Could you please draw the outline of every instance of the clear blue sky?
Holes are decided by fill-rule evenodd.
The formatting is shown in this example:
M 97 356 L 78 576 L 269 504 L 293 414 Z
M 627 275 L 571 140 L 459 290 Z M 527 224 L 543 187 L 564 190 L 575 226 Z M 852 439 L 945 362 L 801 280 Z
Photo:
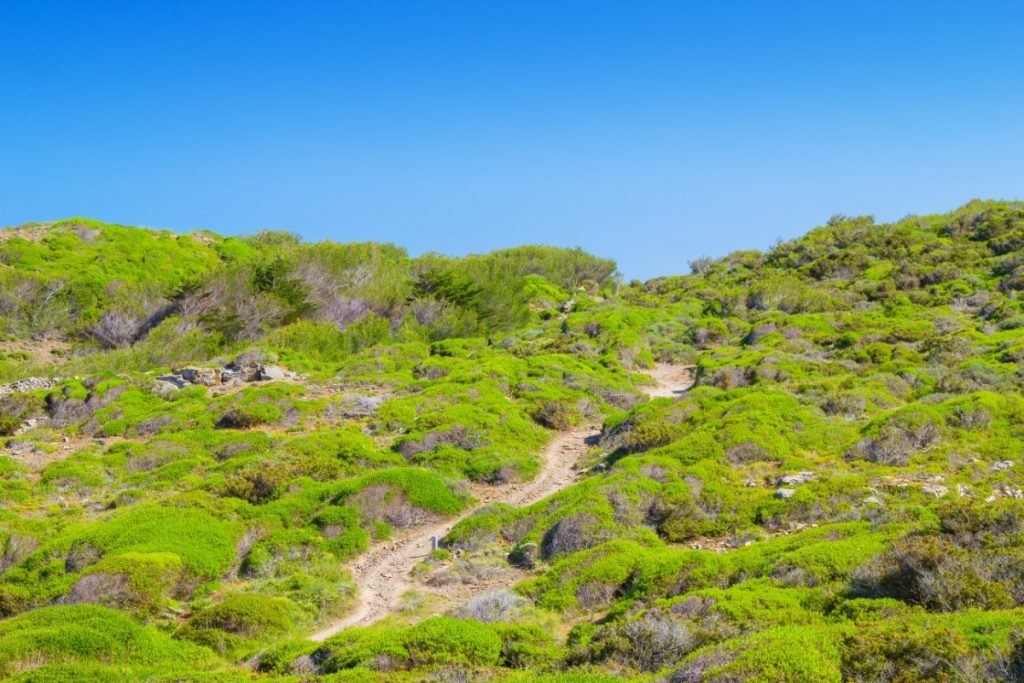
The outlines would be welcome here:
M 769 246 L 776 238 L 797 236 L 835 213 L 873 213 L 879 220 L 952 209 L 973 197 L 1017 199 L 1024 196 L 1024 8 L 1021 3 L 865 2 L 504 1 L 208 2 L 0 0 L 0 225 L 81 215 L 117 222 L 185 230 L 201 227 L 232 233 L 279 227 L 313 239 L 394 241 L 417 253 L 428 250 L 459 254 L 524 243 L 578 246 L 616 259 L 627 278 L 682 272 L 691 258 Z

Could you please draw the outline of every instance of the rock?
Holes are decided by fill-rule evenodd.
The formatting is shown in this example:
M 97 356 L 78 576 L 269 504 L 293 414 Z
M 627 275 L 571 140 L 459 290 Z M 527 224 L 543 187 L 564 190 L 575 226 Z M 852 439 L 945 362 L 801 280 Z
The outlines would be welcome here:
M 0 572 L 3 572 L 19 563 L 22 560 L 27 557 L 39 547 L 39 541 L 32 537 L 13 534 L 8 537 L 6 546 L 2 555 L 0 555 Z
M 533 569 L 536 565 L 539 552 L 538 544 L 532 543 L 527 543 L 515 549 L 509 554 L 508 559 L 509 563 L 513 566 L 524 569 Z
M 223 372 L 221 368 L 210 368 L 188 367 L 176 371 L 175 373 L 187 381 L 191 383 L 203 386 L 213 386 L 221 383 Z
M 1011 460 L 1003 460 L 992 463 L 991 468 L 994 471 L 1005 471 L 1011 468 L 1015 465 L 1015 461 Z
M 96 563 L 102 556 L 102 552 L 97 548 L 86 542 L 75 542 L 70 548 L 65 558 L 65 571 L 71 573 L 78 572 Z
M 129 577 L 122 574 L 115 574 L 104 572 L 99 572 L 83 576 L 76 581 L 67 595 L 57 601 L 64 604 L 72 604 L 93 603 L 117 608 L 125 606 L 131 602 L 133 596 L 129 583 Z
M 35 417 L 33 418 L 28 418 L 14 433 L 15 436 L 20 436 L 28 432 L 37 428 L 45 428 L 51 425 L 51 419 L 48 417 Z
M 327 539 L 333 539 L 339 537 L 345 530 L 345 526 L 338 524 L 329 524 L 322 527 L 320 531 L 323 537 Z
M 34 441 L 28 440 L 11 440 L 6 442 L 6 448 L 13 454 L 28 456 L 38 455 L 45 452 Z
M 182 388 L 191 384 L 182 378 L 172 375 L 164 375 L 154 379 L 150 386 L 151 393 L 161 397 L 165 397 L 175 393 Z
M 775 491 L 775 496 L 776 498 L 785 500 L 790 498 L 796 493 L 796 489 L 786 488 L 780 488 Z
M 862 504 L 873 505 L 882 505 L 883 501 L 876 496 L 870 496 L 862 500 Z
M 790 486 L 806 483 L 817 479 L 817 475 L 811 471 L 801 471 L 794 474 L 785 475 L 779 479 L 779 484 Z
M 267 381 L 274 381 L 287 379 L 290 373 L 287 370 L 280 366 L 274 365 L 264 365 L 259 370 L 259 379 Z
M 0 398 L 11 394 L 29 392 L 53 388 L 59 382 L 58 378 L 29 377 L 6 384 L 0 385 Z
M 345 393 L 341 397 L 339 402 L 341 410 L 341 416 L 349 419 L 353 419 L 373 416 L 390 395 L 374 395 L 355 393 Z
M 247 362 L 243 363 L 235 362 L 226 366 L 224 374 L 228 377 L 225 381 L 236 380 L 243 382 L 254 382 L 260 380 L 262 367 L 259 363 L 253 362 Z
M 291 662 L 288 668 L 288 673 L 299 675 L 313 675 L 321 673 L 321 669 L 312 656 L 307 654 L 299 656 Z
M 250 382 L 259 381 L 261 378 L 262 370 L 261 366 L 250 366 L 242 367 L 239 372 L 240 378 L 243 382 Z
M 933 483 L 927 483 L 922 486 L 922 491 L 933 495 L 936 497 L 941 497 L 947 494 L 949 489 L 944 485 Z
M 996 493 L 1003 495 L 1003 496 L 1015 499 L 1024 499 L 1024 491 L 1017 488 L 1005 485 L 1002 485 L 996 488 Z

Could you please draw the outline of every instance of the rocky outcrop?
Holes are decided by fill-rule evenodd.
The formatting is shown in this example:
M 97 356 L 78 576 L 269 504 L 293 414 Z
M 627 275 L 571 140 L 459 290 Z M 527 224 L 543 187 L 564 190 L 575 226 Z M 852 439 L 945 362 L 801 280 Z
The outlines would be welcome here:
M 803 484 L 817 479 L 817 475 L 811 471 L 800 471 L 796 473 L 785 475 L 778 479 L 778 484 L 785 486 L 793 486 Z
M 6 384 L 0 385 L 0 398 L 11 394 L 31 392 L 41 390 L 50 389 L 57 385 L 59 379 L 55 378 L 30 377 Z
M 158 393 L 166 393 L 191 385 L 211 387 L 220 386 L 235 386 L 251 382 L 276 381 L 292 381 L 298 378 L 296 374 L 279 365 L 265 364 L 254 362 L 234 362 L 222 367 L 199 367 L 191 366 L 175 369 L 170 373 L 156 377 L 154 390 Z

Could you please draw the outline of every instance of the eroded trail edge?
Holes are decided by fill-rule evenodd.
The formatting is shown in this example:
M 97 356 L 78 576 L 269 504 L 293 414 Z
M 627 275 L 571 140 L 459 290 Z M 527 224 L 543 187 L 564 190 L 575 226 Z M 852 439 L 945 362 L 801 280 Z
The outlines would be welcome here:
M 527 482 L 499 487 L 480 487 L 473 492 L 479 504 L 460 516 L 418 526 L 400 534 L 388 541 L 376 544 L 348 566 L 359 589 L 356 606 L 349 614 L 310 636 L 309 640 L 322 641 L 348 627 L 369 625 L 397 610 L 402 595 L 414 585 L 409 577 L 410 569 L 431 553 L 431 537 L 442 538 L 459 522 L 486 505 L 499 502 L 515 506 L 526 506 L 543 499 L 571 485 L 576 479 L 576 465 L 587 450 L 589 441 L 598 435 L 597 427 L 578 428 L 560 433 L 547 443 L 541 454 L 541 470 L 535 478 Z M 657 382 L 645 391 L 652 398 L 675 396 L 684 393 L 693 383 L 691 366 L 660 364 L 646 373 Z

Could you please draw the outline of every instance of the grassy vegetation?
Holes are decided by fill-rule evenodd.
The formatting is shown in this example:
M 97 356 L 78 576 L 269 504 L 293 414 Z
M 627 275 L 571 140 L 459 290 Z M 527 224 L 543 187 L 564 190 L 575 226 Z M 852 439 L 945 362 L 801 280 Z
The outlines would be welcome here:
M 527 247 L 458 259 L 432 255 L 413 258 L 394 245 L 305 243 L 288 234 L 178 236 L 78 219 L 20 230 L 0 243 L 0 379 L 53 378 L 0 396 L 0 677 L 27 680 L 355 680 L 992 681 L 1024 678 L 1024 303 L 1024 205 L 975 201 L 951 213 L 876 225 L 867 217 L 842 217 L 770 250 L 694 261 L 691 274 L 623 284 L 612 262 L 574 250 Z M 540 450 L 555 432 L 583 424 L 601 425 L 580 481 L 529 507 L 489 506 L 459 521 L 426 568 L 491 558 L 518 567 L 519 583 L 441 615 L 428 605 L 314 644 L 302 637 L 350 609 L 357 589 L 344 566 L 379 541 L 429 520 L 456 517 L 474 507 L 473 488 L 527 480 L 538 472 Z M 682 397 L 646 400 L 644 371 L 655 362 L 693 363 L 697 385 Z M 258 367 L 287 369 L 267 380 L 177 386 L 166 379 L 182 368 Z

